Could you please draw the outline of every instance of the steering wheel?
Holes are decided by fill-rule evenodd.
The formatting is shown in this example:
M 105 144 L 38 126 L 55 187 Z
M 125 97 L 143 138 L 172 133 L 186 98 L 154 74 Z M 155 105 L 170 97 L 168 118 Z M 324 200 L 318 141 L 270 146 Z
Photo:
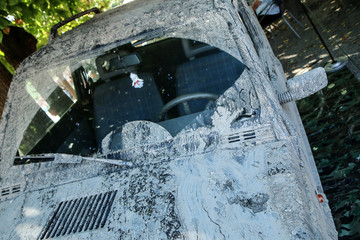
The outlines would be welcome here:
M 188 102 L 188 101 L 198 99 L 208 99 L 213 101 L 217 99 L 219 96 L 220 95 L 209 93 L 190 93 L 192 94 L 188 94 L 182 95 L 177 97 L 165 104 L 160 112 L 159 116 L 159 120 L 161 121 L 169 110 L 174 107 L 180 104 L 183 104 L 185 113 L 188 114 L 192 113 L 191 112 Z

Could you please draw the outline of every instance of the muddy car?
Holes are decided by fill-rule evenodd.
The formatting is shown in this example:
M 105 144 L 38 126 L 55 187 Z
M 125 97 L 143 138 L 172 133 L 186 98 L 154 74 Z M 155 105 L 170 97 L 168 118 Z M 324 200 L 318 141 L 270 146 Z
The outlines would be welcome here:
M 0 234 L 2 239 L 336 239 L 337 235 L 326 197 L 323 191 L 308 142 L 294 102 L 326 86 L 327 80 L 323 69 L 319 68 L 300 76 L 286 80 L 282 67 L 276 59 L 254 14 L 245 1 L 208 0 L 204 1 L 150 0 L 136 1 L 97 15 L 82 25 L 59 36 L 53 34 L 48 44 L 25 60 L 18 69 L 12 83 L 0 127 L 1 160 L 0 165 Z

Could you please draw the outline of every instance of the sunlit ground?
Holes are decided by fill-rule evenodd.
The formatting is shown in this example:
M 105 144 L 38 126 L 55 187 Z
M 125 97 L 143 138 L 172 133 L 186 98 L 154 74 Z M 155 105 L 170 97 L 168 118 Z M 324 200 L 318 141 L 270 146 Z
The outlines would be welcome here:
M 275 39 L 272 34 L 267 31 L 267 35 L 275 53 L 283 65 L 286 74 L 289 78 L 302 73 L 306 72 L 315 67 L 322 66 L 331 61 L 330 57 L 324 46 L 319 39 L 310 23 L 304 14 L 297 19 L 306 26 L 303 28 L 296 23 L 290 15 L 285 14 L 285 17 L 301 37 L 301 39 L 297 38 L 283 20 L 280 20 L 274 24 L 272 30 L 275 36 Z M 357 6 L 349 5 L 343 6 L 334 1 L 327 7 L 328 2 L 322 1 L 312 4 L 313 1 L 308 1 L 308 7 L 312 12 L 311 16 L 316 27 L 324 40 L 326 45 L 335 59 L 345 56 L 351 57 L 350 63 L 360 65 L 360 56 L 359 52 L 360 38 L 360 4 L 357 2 Z M 356 68 L 352 67 L 352 72 L 356 71 Z

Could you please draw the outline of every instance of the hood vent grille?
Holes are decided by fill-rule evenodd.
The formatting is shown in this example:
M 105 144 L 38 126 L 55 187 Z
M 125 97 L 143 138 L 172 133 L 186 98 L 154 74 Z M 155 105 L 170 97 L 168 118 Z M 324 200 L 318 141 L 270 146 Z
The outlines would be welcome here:
M 275 141 L 276 139 L 275 135 L 270 124 L 265 124 L 261 125 L 244 128 L 242 131 L 240 131 L 227 135 L 223 135 L 221 140 L 225 147 L 233 147 L 240 146 L 243 144 L 257 144 L 271 141 Z
M 61 202 L 46 225 L 41 234 L 39 239 L 46 239 L 84 231 L 88 231 L 104 227 L 117 191 L 112 191 L 104 193 Z
M 246 131 L 241 134 L 233 134 L 228 136 L 228 142 L 231 143 L 237 142 L 244 141 L 257 138 L 256 137 L 256 134 L 254 130 L 249 130 L 251 131 Z
M 0 191 L 0 201 L 1 199 L 2 201 L 4 196 L 4 200 L 6 198 L 12 197 L 15 194 L 20 192 L 21 190 L 21 185 L 19 184 L 15 185 L 14 185 L 10 187 L 1 188 Z
M 6 196 L 10 194 L 10 188 L 3 188 L 1 191 L 1 196 Z

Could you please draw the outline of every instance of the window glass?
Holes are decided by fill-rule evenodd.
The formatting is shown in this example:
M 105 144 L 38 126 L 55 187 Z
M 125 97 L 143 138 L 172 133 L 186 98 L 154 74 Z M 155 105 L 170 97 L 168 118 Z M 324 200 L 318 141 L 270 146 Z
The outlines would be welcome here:
M 246 67 L 239 61 L 227 53 L 207 44 L 187 39 L 173 38 L 162 38 L 144 42 L 134 42 L 120 46 L 96 56 L 92 56 L 79 62 L 47 72 L 47 78 L 43 80 L 43 84 L 50 82 L 57 85 L 51 91 L 44 94 L 40 93 L 31 79 L 26 82 L 26 91 L 37 105 L 39 109 L 25 132 L 18 151 L 19 156 L 34 154 L 55 153 L 63 153 L 89 155 L 101 151 L 101 142 L 109 133 L 119 131 L 125 123 L 137 120 L 151 121 L 160 124 L 174 136 L 184 128 L 199 114 L 211 108 L 217 97 L 234 84 Z M 18 158 L 19 163 L 23 163 L 23 159 Z

